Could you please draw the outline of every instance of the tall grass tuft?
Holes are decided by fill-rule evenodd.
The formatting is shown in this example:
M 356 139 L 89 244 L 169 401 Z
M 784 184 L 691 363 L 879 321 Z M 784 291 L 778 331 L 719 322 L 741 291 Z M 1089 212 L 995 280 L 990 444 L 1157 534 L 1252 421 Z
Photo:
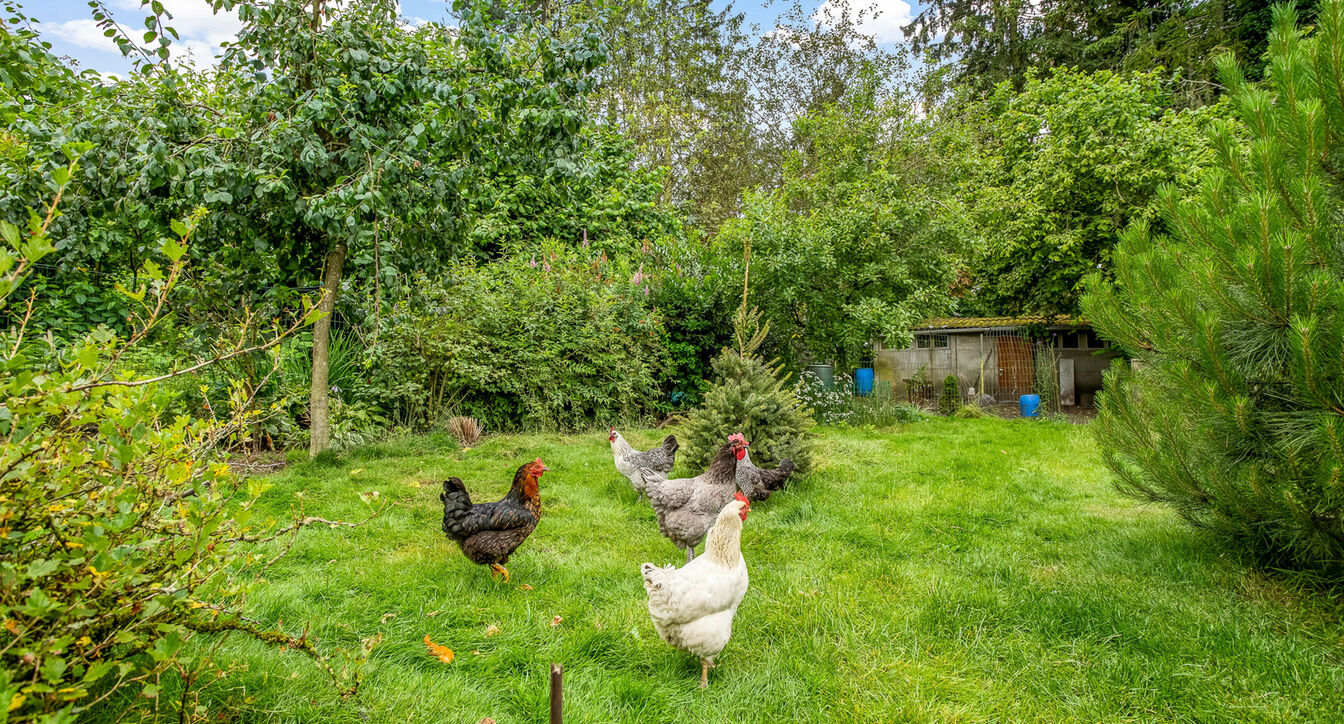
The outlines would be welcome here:
M 445 426 L 446 431 L 464 448 L 474 446 L 480 439 L 483 433 L 483 424 L 475 418 L 466 416 L 454 416 L 446 421 Z

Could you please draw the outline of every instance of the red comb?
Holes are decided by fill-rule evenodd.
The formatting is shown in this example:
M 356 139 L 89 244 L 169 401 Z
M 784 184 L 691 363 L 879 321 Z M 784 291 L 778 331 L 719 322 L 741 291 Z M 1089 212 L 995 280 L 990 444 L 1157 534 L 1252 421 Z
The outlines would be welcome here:
M 539 457 L 537 458 L 536 458 L 534 462 L 538 464 L 542 464 L 544 465 L 541 458 Z
M 735 499 L 749 506 L 750 500 L 742 493 L 738 491 L 735 495 Z
M 732 434 L 728 437 L 729 441 L 739 441 L 746 445 L 746 440 L 744 436 L 741 432 Z

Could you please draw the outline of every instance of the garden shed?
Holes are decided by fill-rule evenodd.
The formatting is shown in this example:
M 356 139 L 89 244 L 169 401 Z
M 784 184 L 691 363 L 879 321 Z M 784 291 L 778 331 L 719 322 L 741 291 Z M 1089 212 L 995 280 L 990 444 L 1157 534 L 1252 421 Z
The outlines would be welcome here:
M 889 350 L 876 341 L 872 347 L 876 380 L 889 383 L 894 391 L 922 399 L 936 395 L 943 379 L 950 374 L 957 375 L 963 395 L 973 388 L 977 394 L 987 394 L 1002 402 L 1015 401 L 1021 395 L 1058 389 L 1060 404 L 1090 407 L 1102 383 L 1102 375 L 1116 355 L 1108 342 L 1097 337 L 1085 320 L 1068 317 L 1023 316 L 1019 317 L 961 317 L 929 319 L 914 329 L 910 347 Z

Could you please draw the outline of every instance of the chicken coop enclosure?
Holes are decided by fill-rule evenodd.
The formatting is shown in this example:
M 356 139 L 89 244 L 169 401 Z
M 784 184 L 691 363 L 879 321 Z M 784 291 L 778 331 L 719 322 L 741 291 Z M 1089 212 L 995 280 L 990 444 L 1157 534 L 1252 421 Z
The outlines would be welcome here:
M 874 365 L 878 380 L 890 383 L 893 391 L 911 402 L 927 406 L 935 403 L 947 375 L 956 376 L 963 400 L 986 395 L 999 403 L 1014 402 L 1023 394 L 1040 394 L 1046 406 L 1091 406 L 1096 392 L 1101 388 L 1102 374 L 1115 354 L 1107 342 L 1097 337 L 1085 323 L 1067 318 L 1021 317 L 1017 318 L 952 318 L 929 320 L 914 331 L 912 343 L 906 348 L 888 349 L 874 342 Z

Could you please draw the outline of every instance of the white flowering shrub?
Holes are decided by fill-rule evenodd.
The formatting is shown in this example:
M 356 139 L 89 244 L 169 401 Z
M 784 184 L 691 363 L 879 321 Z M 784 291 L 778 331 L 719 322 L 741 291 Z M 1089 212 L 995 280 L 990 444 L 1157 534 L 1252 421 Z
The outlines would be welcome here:
M 813 409 L 814 419 L 823 424 L 838 424 L 846 422 L 851 415 L 851 395 L 848 391 L 850 385 L 845 381 L 840 382 L 832 389 L 827 389 L 817 375 L 809 370 L 802 373 L 794 386 L 793 393 L 802 404 Z

